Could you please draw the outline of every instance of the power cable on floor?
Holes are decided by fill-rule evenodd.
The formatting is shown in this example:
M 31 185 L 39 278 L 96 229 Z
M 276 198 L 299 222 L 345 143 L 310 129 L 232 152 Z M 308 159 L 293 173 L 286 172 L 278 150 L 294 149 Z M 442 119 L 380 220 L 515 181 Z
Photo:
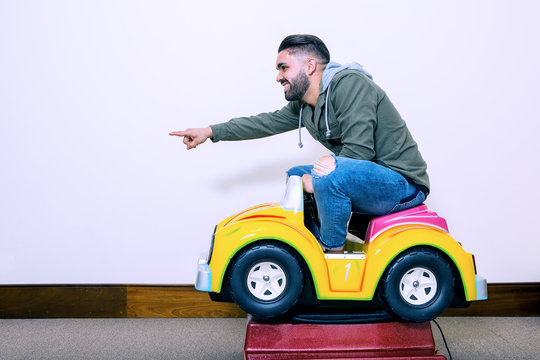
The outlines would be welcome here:
M 449 356 L 449 360 L 452 360 L 452 356 L 450 351 L 446 340 L 443 332 L 441 328 L 437 322 L 436 320 L 432 320 L 437 326 L 440 332 L 445 345 L 447 351 Z

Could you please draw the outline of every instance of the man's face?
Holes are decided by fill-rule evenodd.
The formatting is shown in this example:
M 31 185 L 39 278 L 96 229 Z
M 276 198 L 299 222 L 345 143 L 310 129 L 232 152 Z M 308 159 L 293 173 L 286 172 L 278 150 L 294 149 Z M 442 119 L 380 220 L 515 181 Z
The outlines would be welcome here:
M 283 86 L 286 100 L 291 101 L 298 100 L 302 100 L 310 85 L 310 82 L 304 67 L 306 56 L 301 54 L 290 55 L 287 50 L 283 50 L 278 55 L 276 63 L 276 67 L 278 71 L 278 75 L 276 81 L 281 83 Z

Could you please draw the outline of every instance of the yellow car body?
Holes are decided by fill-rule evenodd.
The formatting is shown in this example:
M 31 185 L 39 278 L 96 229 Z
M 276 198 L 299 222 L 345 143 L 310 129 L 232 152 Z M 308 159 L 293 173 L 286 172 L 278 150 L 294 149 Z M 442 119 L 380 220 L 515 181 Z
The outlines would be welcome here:
M 454 273 L 456 293 L 460 293 L 465 301 L 484 300 L 487 296 L 486 281 L 477 275 L 473 255 L 465 250 L 445 229 L 422 220 L 410 221 L 419 217 L 404 217 L 404 221 L 395 221 L 387 227 L 382 226 L 379 232 L 366 240 L 364 244 L 355 244 L 354 251 L 349 251 L 342 254 L 330 254 L 323 251 L 318 241 L 304 223 L 303 195 L 301 181 L 292 177 L 289 181 L 287 192 L 282 202 L 264 204 L 247 209 L 222 221 L 216 226 L 210 251 L 199 259 L 199 269 L 196 287 L 200 290 L 218 293 L 222 291 L 235 259 L 240 252 L 261 242 L 283 244 L 294 252 L 301 259 L 307 277 L 311 279 L 318 300 L 351 300 L 368 301 L 373 299 L 381 279 L 388 267 L 397 257 L 408 249 L 419 248 L 432 249 L 448 262 Z M 433 217 L 435 213 L 429 212 L 429 216 Z

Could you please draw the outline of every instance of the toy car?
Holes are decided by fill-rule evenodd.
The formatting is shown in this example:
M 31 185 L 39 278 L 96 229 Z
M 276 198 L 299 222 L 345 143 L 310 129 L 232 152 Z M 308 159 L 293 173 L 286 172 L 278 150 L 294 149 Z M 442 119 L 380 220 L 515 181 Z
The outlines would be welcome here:
M 368 223 L 363 242 L 355 251 L 346 251 L 341 254 L 325 253 L 316 238 L 316 208 L 304 193 L 300 176 L 290 176 L 282 202 L 264 204 L 247 209 L 220 222 L 215 228 L 209 252 L 199 257 L 196 289 L 209 292 L 212 299 L 218 301 L 234 301 L 246 312 L 258 318 L 269 319 L 279 317 L 291 311 L 305 290 L 312 288 L 317 301 L 322 302 L 329 300 L 368 302 L 377 297 L 391 314 L 404 321 L 421 322 L 435 318 L 452 304 L 469 305 L 471 301 L 487 299 L 487 284 L 485 279 L 476 274 L 474 256 L 463 249 L 461 245 L 449 235 L 446 221 L 424 205 L 372 219 Z M 352 219 L 348 231 L 355 232 Z M 356 230 L 362 237 L 362 232 L 357 225 Z

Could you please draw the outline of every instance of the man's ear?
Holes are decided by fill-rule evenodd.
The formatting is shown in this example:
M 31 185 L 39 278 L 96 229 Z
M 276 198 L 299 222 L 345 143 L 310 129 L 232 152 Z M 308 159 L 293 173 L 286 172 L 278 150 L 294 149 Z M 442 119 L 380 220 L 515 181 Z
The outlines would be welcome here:
M 313 75 L 317 69 L 318 64 L 315 58 L 309 58 L 306 60 L 307 70 L 307 74 L 309 75 Z

